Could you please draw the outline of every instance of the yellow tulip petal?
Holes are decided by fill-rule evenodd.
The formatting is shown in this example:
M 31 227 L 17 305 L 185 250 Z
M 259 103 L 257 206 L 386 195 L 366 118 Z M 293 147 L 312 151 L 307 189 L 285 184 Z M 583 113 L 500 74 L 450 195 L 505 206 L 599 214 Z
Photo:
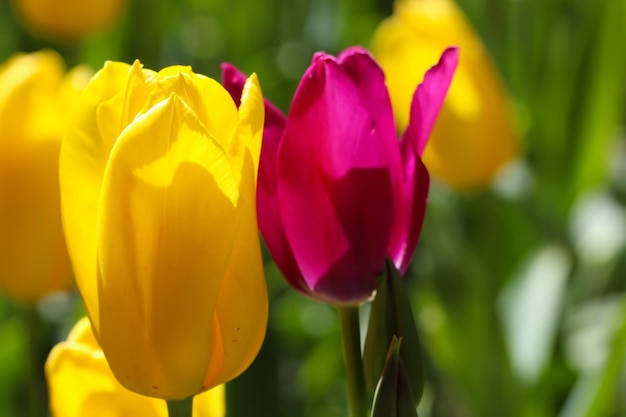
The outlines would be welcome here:
M 59 187 L 56 175 L 58 167 L 59 142 L 50 141 L 41 143 L 27 143 L 16 149 L 9 151 L 5 149 L 0 157 L 0 264 L 2 268 L 0 275 L 0 288 L 14 299 L 31 302 L 52 291 L 70 287 L 72 280 L 71 269 L 63 235 L 59 198 Z
M 147 108 L 168 98 L 169 94 L 174 93 L 191 108 L 192 108 L 209 133 L 218 141 L 223 148 L 228 150 L 231 138 L 238 119 L 237 109 L 230 95 L 217 81 L 202 75 L 191 73 L 189 67 L 169 67 L 159 72 L 159 76 L 163 77 L 155 84 L 149 100 L 146 104 Z M 181 69 L 185 71 L 175 72 Z
M 224 354 L 224 361 L 220 372 L 214 376 L 208 375 L 212 380 L 203 382 L 205 386 L 211 386 L 231 380 L 244 371 L 252 362 L 258 353 L 264 338 L 268 316 L 268 307 L 267 292 L 259 243 L 254 201 L 240 201 L 240 204 L 247 206 L 237 238 L 225 278 L 219 295 L 216 314 L 219 321 Z
M 114 141 L 107 137 L 101 136 L 98 121 L 98 109 L 102 102 L 110 100 L 124 90 L 127 82 L 129 65 L 120 63 L 108 62 L 92 79 L 86 88 L 78 103 L 74 119 L 67 132 L 61 148 L 59 174 L 62 194 L 61 199 L 64 229 L 67 239 L 67 244 L 77 283 L 89 314 L 94 324 L 96 333 L 99 326 L 98 309 L 96 252 L 97 209 L 102 181 L 107 159 Z M 121 116 L 120 112 L 112 122 L 116 123 Z
M 243 153 L 242 150 L 248 153 L 253 165 L 255 184 L 258 172 L 258 167 L 261 149 L 263 129 L 265 117 L 265 107 L 262 92 L 256 75 L 254 72 L 246 81 L 242 92 L 241 103 L 239 107 L 239 131 L 232 142 L 230 150 L 231 154 L 236 155 Z M 239 158 L 243 162 L 245 158 Z
M 67 342 L 62 342 L 53 348 L 46 362 L 45 370 L 49 388 L 50 409 L 53 417 L 122 417 L 131 416 L 154 417 L 167 417 L 167 408 L 164 400 L 139 395 L 126 389 L 115 379 L 97 342 L 91 329 L 89 321 L 86 317 L 78 321 L 67 337 Z M 196 396 L 193 403 L 193 417 L 223 417 L 225 413 L 225 387 L 221 385 L 211 390 Z
M 120 124 L 115 131 L 108 133 L 108 136 L 115 138 L 141 113 L 152 106 L 147 106 L 146 102 L 158 82 L 158 74 L 151 70 L 145 69 L 138 60 L 135 60 L 129 71 L 127 84 L 121 101 L 113 100 L 107 101 L 108 112 L 103 112 L 102 116 L 106 116 L 106 114 L 115 114 L 116 109 L 121 112 Z M 109 117 L 100 118 L 103 128 L 108 123 L 116 119 Z
M 49 401 L 52 417 L 119 417 L 130 416 L 167 417 L 166 405 L 164 401 L 138 395 L 122 387 L 113 376 L 102 352 L 96 344 L 87 319 L 84 318 L 76 325 L 67 341 L 59 344 L 53 348 L 47 360 L 45 369 L 49 390 Z
M 74 326 L 70 331 L 66 339 L 68 343 L 69 342 L 85 345 L 88 349 L 93 350 L 100 350 L 99 345 L 92 330 L 90 321 L 89 321 L 88 317 L 83 317 L 76 322 Z
M 115 374 L 124 385 L 140 393 L 174 399 L 184 398 L 199 391 L 218 342 L 212 332 L 215 305 L 241 220 L 241 213 L 235 209 L 239 198 L 238 184 L 234 183 L 229 158 L 190 108 L 176 95 L 172 96 L 135 120 L 120 136 L 109 158 L 99 209 L 98 247 L 100 314 L 99 340 Z
M 25 302 L 34 302 L 51 291 L 68 288 L 72 282 L 72 275 L 61 224 L 58 175 L 59 148 L 73 102 L 84 86 L 84 80 L 74 79 L 78 69 L 64 76 L 64 66 L 60 56 L 51 50 L 28 54 L 17 54 L 0 67 L 0 262 L 3 272 L 0 277 L 0 286 L 5 293 L 17 300 Z
M 61 84 L 59 90 L 59 111 L 63 113 L 65 122 L 63 134 L 64 135 L 70 120 L 72 120 L 75 113 L 83 91 L 89 83 L 93 75 L 93 71 L 85 65 L 79 65 L 68 71 Z
M 263 129 L 263 99 L 256 75 L 253 74 L 246 82 L 239 111 L 240 122 L 232 141 L 234 148 L 230 152 L 242 154 L 237 158 L 241 161 L 240 187 L 241 191 L 238 208 L 242 214 L 242 221 L 218 299 L 216 314 L 219 324 L 224 353 L 224 362 L 217 375 L 208 373 L 203 386 L 213 386 L 233 379 L 246 369 L 255 358 L 264 339 L 268 314 L 268 300 L 259 240 L 256 213 L 256 179 Z
M 225 385 L 220 385 L 210 390 L 195 396 L 193 402 L 193 417 L 222 417 L 226 414 L 225 391 Z
M 59 112 L 58 91 L 65 71 L 65 67 L 60 56 L 53 51 L 43 51 L 32 54 L 19 54 L 10 59 L 0 70 L 0 124 L 2 131 L 0 138 L 0 146 L 7 141 L 15 142 L 17 137 L 23 140 L 58 140 L 63 134 L 65 126 L 65 117 Z
M 175 76 L 181 73 L 185 73 L 193 76 L 197 75 L 192 70 L 191 66 L 179 65 L 173 65 L 164 68 L 158 71 L 158 76 L 161 78 L 166 78 L 171 76 Z
M 375 34 L 372 47 L 374 54 L 384 70 L 398 126 L 401 131 L 407 126 L 411 99 L 416 86 L 427 69 L 436 63 L 445 47 L 455 45 L 459 47 L 459 62 L 445 102 L 423 156 L 424 162 L 433 176 L 456 188 L 465 188 L 483 185 L 489 182 L 501 167 L 519 153 L 519 139 L 512 120 L 504 86 L 480 39 L 452 0 L 398 0 L 393 16 L 382 23 Z

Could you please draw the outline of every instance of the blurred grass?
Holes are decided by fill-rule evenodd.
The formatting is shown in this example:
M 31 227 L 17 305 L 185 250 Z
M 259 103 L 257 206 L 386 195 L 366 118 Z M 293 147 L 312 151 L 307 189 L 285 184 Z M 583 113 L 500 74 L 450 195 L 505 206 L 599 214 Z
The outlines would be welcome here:
M 460 195 L 433 181 L 427 217 L 415 260 L 408 276 L 427 361 L 427 389 L 420 416 L 616 417 L 626 415 L 625 394 L 626 311 L 624 302 L 626 259 L 623 237 L 626 231 L 619 219 L 626 216 L 626 144 L 623 134 L 626 81 L 626 3 L 618 0 L 458 0 L 484 40 L 508 86 L 514 111 L 524 135 L 524 155 L 490 188 Z M 162 1 L 134 0 L 119 25 L 76 46 L 35 37 L 16 20 L 9 1 L 0 1 L 0 60 L 16 52 L 52 48 L 62 53 L 69 64 L 86 63 L 96 69 L 107 59 L 130 62 L 137 58 L 154 70 L 170 64 L 192 65 L 196 71 L 219 78 L 219 63 L 229 60 L 245 72 L 257 72 L 265 95 L 286 112 L 300 76 L 317 49 L 335 53 L 354 43 L 367 46 L 376 24 L 392 12 L 392 1 L 367 0 L 297 0 L 293 1 L 211 0 Z M 315 416 L 344 416 L 345 391 L 336 313 L 332 308 L 309 301 L 288 287 L 271 261 L 267 262 L 267 276 L 271 299 L 268 335 L 257 362 L 228 388 L 228 415 Z M 26 335 L 16 306 L 0 298 L 0 416 L 15 417 L 26 414 Z M 548 297 L 545 293 L 558 279 L 549 267 L 537 267 L 528 279 L 524 269 L 545 247 L 556 247 L 568 261 L 563 284 Z M 51 311 L 61 312 L 51 323 L 50 343 L 62 338 L 82 309 L 75 296 Z M 612 201 L 615 217 L 596 210 L 579 223 L 574 221 L 575 210 L 590 192 Z M 520 368 L 509 340 L 520 340 L 537 349 L 528 368 Z M 519 326 L 505 312 L 514 307 L 516 320 L 540 320 Z M 584 313 L 591 315 L 589 320 L 573 320 Z M 610 327 L 601 312 L 610 311 Z M 590 366 L 582 359 L 597 358 Z M 579 244 L 591 241 L 591 250 Z M 532 332 L 541 323 L 545 330 Z M 584 355 L 571 355 L 582 348 Z M 600 256 L 589 256 L 594 249 Z

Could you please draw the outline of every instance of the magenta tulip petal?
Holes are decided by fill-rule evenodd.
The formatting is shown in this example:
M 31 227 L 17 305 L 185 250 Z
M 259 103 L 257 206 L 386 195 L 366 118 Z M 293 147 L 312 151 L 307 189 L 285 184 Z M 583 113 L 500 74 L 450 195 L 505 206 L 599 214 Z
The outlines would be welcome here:
M 402 275 L 406 273 L 417 244 L 420 235 L 425 214 L 429 187 L 429 175 L 425 166 L 419 157 L 412 141 L 404 140 L 401 144 L 404 182 L 401 194 L 397 195 L 394 201 L 395 207 L 393 231 L 390 239 L 389 254 L 392 260 Z
M 309 290 L 305 283 L 286 236 L 279 208 L 277 189 L 278 176 L 277 171 L 277 158 L 280 136 L 276 134 L 278 130 L 283 131 L 285 122 L 283 118 L 282 126 L 268 127 L 264 128 L 263 146 L 262 144 L 257 191 L 257 212 L 259 228 L 266 245 L 279 269 L 291 284 L 301 291 L 308 294 Z
M 445 50 L 440 59 L 438 64 L 429 69 L 425 75 L 423 81 L 417 88 L 414 94 L 411 106 L 409 126 L 408 126 L 404 136 L 408 134 L 414 143 L 419 156 L 422 155 L 427 143 L 433 127 L 445 98 L 458 62 L 458 48 L 453 47 Z
M 319 196 L 334 205 L 332 213 L 315 212 L 311 206 L 306 207 L 307 201 L 306 197 L 301 200 L 301 207 L 309 221 L 308 226 L 300 224 L 300 230 L 289 230 L 300 239 L 298 248 L 308 255 L 308 251 L 314 254 L 316 250 L 321 250 L 321 262 L 327 261 L 328 269 L 315 281 L 315 275 L 304 274 L 307 283 L 315 295 L 332 303 L 352 304 L 364 301 L 371 296 L 377 285 L 375 278 L 382 272 L 382 266 L 386 257 L 386 245 L 391 230 L 390 203 L 392 198 L 388 171 L 382 167 L 373 169 L 354 169 L 342 178 L 326 178 L 326 195 Z M 333 230 L 341 233 L 337 240 L 331 241 Z M 339 247 L 343 245 L 342 250 L 326 251 L 328 247 Z M 315 259 L 300 257 L 299 262 L 310 260 L 316 263 Z M 307 234 L 315 238 L 307 240 L 303 239 Z M 311 198 L 311 205 L 318 204 Z M 297 215 L 293 206 L 292 216 Z
M 337 59 L 340 66 L 348 73 L 358 89 L 361 101 L 369 110 L 370 114 L 375 116 L 378 129 L 379 129 L 381 136 L 390 138 L 396 136 L 396 130 L 390 98 L 386 85 L 383 71 L 368 51 L 360 47 L 351 47 L 342 52 Z
M 221 64 L 222 76 L 222 84 L 224 88 L 228 91 L 232 98 L 238 108 L 240 105 L 241 100 L 241 96 L 245 82 L 247 77 L 233 65 L 227 62 Z
M 400 159 L 395 136 L 382 136 L 377 117 L 361 97 L 362 91 L 334 58 L 323 54 L 318 54 L 296 91 L 279 151 L 278 166 L 278 184 L 279 208 L 287 237 L 306 283 L 315 293 L 332 301 L 346 303 L 360 301 L 367 298 L 376 285 L 374 278 L 382 271 L 391 228 L 392 206 L 389 202 L 392 197 L 391 161 Z
M 458 60 L 458 48 L 448 48 L 442 55 L 438 64 L 432 67 L 426 74 L 423 81 L 417 88 L 414 94 L 411 109 L 409 126 L 404 133 L 400 145 L 402 157 L 403 185 L 403 191 L 394 201 L 396 208 L 394 216 L 394 225 L 389 245 L 389 253 L 396 266 L 403 275 L 407 270 L 420 234 L 425 213 L 429 184 L 429 174 L 422 162 L 420 157 L 425 147 L 450 85 Z
M 351 168 L 371 168 L 391 165 L 390 157 L 399 156 L 395 136 L 387 136 L 384 113 L 392 114 L 390 102 L 386 108 L 371 105 L 362 98 L 363 88 L 356 84 L 351 73 L 339 64 L 335 58 L 329 55 L 318 53 L 303 78 L 294 96 L 285 133 L 290 132 L 294 139 L 283 137 L 282 143 L 302 143 L 309 151 L 319 155 L 324 171 L 334 177 L 344 176 Z M 384 86 L 376 86 L 376 80 L 372 80 L 371 91 L 376 91 Z M 312 140 L 307 142 L 301 134 L 304 134 Z M 383 125 L 378 121 L 383 118 Z

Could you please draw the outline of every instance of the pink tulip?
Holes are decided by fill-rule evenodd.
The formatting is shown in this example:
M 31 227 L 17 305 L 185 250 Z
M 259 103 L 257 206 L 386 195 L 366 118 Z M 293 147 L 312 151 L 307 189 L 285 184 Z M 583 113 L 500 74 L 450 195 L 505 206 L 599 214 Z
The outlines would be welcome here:
M 377 285 L 376 279 L 383 271 L 388 256 L 402 273 L 406 272 L 419 238 L 424 217 L 429 185 L 429 175 L 420 158 L 446 94 L 457 64 L 458 50 L 452 47 L 444 52 L 439 63 L 430 69 L 414 93 L 409 125 L 401 138 L 397 138 L 391 105 L 382 70 L 367 50 L 353 46 L 335 57 L 322 53 L 315 54 L 297 89 L 287 119 L 266 99 L 266 118 L 258 180 L 257 207 L 259 226 L 267 247 L 280 270 L 294 288 L 317 300 L 342 305 L 357 304 L 370 298 Z M 233 97 L 239 97 L 246 77 L 230 64 L 223 64 L 223 83 Z

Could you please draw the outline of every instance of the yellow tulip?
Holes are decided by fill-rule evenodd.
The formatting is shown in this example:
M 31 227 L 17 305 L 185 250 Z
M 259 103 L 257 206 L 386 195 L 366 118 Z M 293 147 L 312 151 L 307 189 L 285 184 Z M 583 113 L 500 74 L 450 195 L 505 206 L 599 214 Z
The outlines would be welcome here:
M 74 122 L 70 124 L 61 149 L 60 164 L 61 203 L 66 239 L 78 285 L 96 336 L 115 376 L 125 387 L 140 394 L 167 399 L 183 399 L 234 378 L 246 369 L 259 351 L 267 324 L 267 298 L 256 217 L 256 179 L 264 120 L 263 97 L 255 74 L 247 80 L 239 111 L 229 93 L 215 80 L 193 73 L 189 67 L 168 67 L 158 73 L 144 68 L 136 61 L 132 66 L 109 61 L 91 80 L 80 100 Z
M 14 299 L 24 302 L 33 302 L 47 293 L 69 287 L 72 282 L 72 274 L 62 230 L 58 180 L 58 162 L 60 145 L 68 119 L 76 100 L 91 74 L 84 68 L 79 67 L 66 74 L 62 59 L 55 52 L 43 51 L 35 54 L 16 54 L 0 67 L 0 290 Z
M 35 32 L 43 36 L 48 36 L 67 41 L 77 41 L 93 33 L 106 29 L 115 23 L 121 16 L 126 4 L 126 0 L 13 0 L 13 4 L 19 18 L 23 21 L 25 25 Z
M 519 154 L 519 138 L 512 120 L 506 90 L 482 42 L 461 11 L 452 0 L 397 0 L 394 15 L 382 22 L 375 34 L 372 47 L 374 55 L 384 69 L 399 130 L 403 131 L 408 122 L 410 105 L 415 86 L 419 84 L 424 73 L 447 46 L 455 45 L 459 47 L 459 63 L 445 102 L 423 156 L 424 163 L 433 176 L 455 188 L 470 188 L 487 184 L 504 164 Z
M 51 417 L 121 417 L 125 416 L 168 417 L 166 401 L 140 395 L 126 389 L 115 379 L 106 361 L 105 357 L 94 336 L 88 318 L 82 318 L 74 327 L 66 340 L 56 345 L 50 353 L 45 366 L 46 378 L 48 382 Z M 220 385 L 195 397 L 193 404 L 193 417 L 223 417 L 225 413 L 224 385 Z

